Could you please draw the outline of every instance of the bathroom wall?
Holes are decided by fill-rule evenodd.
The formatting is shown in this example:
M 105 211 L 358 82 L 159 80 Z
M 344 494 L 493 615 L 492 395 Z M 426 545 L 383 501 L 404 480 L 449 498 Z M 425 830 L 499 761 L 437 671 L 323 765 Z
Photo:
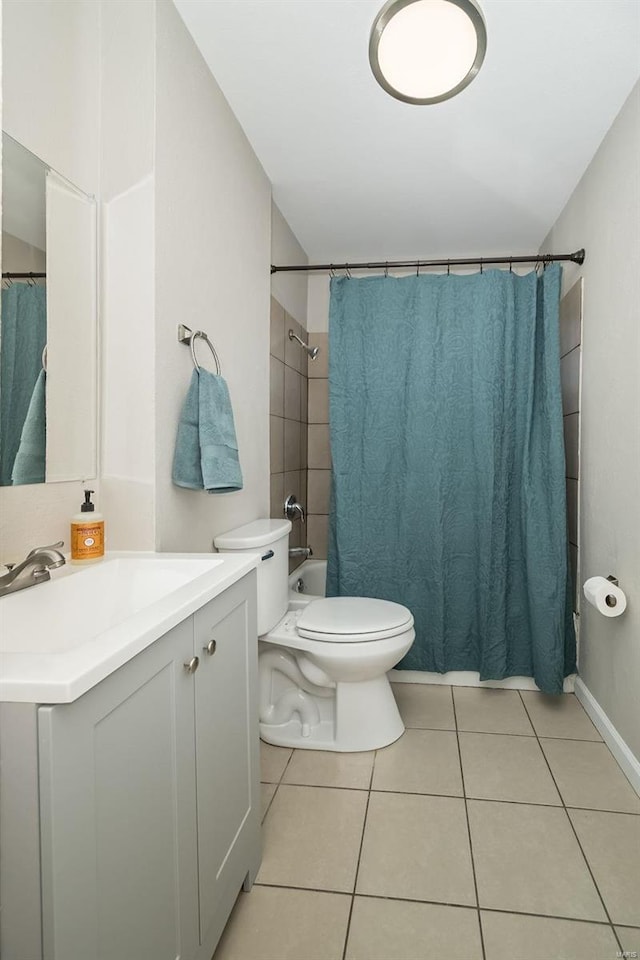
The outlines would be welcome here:
M 307 354 L 296 341 L 289 340 L 287 332 L 291 329 L 304 340 L 307 331 L 284 308 L 273 296 L 271 300 L 270 372 L 270 517 L 282 517 L 285 497 L 292 495 L 307 509 Z M 289 546 L 306 546 L 306 526 L 297 518 L 293 523 Z M 301 561 L 295 560 L 290 565 L 292 569 Z
M 271 274 L 270 357 L 270 516 L 276 518 L 282 517 L 285 497 L 293 493 L 307 510 L 307 423 L 307 355 L 298 343 L 287 338 L 290 328 L 302 339 L 307 339 L 307 276 L 293 272 Z M 272 202 L 271 237 L 271 262 L 275 264 L 301 264 L 309 262 L 307 256 L 276 205 Z M 307 546 L 307 527 L 299 520 L 294 520 L 290 539 L 290 546 Z M 291 559 L 289 566 L 291 571 L 302 562 L 303 558 Z
M 89 0 L 4 0 L 2 5 L 3 27 L 3 129 L 43 160 L 86 192 L 97 194 L 99 167 L 99 5 Z
M 543 245 L 542 251 L 587 249 L 584 266 L 569 265 L 564 268 L 564 290 L 570 290 L 580 275 L 584 278 L 580 468 L 580 581 L 592 576 L 614 574 L 627 594 L 628 608 L 620 618 L 605 618 L 586 602 L 581 604 L 579 673 L 586 686 L 627 745 L 640 759 L 640 699 L 637 692 L 640 673 L 640 480 L 640 382 L 637 374 L 640 355 L 640 231 L 637 224 L 640 199 L 640 85 L 636 85 Z
M 110 544 L 113 548 L 210 551 L 215 534 L 267 513 L 268 507 L 268 384 L 270 221 L 270 183 L 176 10 L 168 0 L 146 0 L 133 6 L 125 0 L 104 0 L 103 21 L 104 245 L 104 501 L 110 524 Z M 244 484 L 242 492 L 215 496 L 176 487 L 170 481 L 178 417 L 193 371 L 190 350 L 176 340 L 178 323 L 207 332 L 217 350 L 232 399 Z M 204 367 L 214 369 L 207 346 L 199 342 L 196 355 Z M 134 131 L 132 142 L 122 151 L 122 131 Z
M 156 547 L 161 550 L 210 551 L 214 535 L 261 516 L 269 509 L 269 321 L 271 192 L 269 182 L 241 128 L 172 3 L 162 0 L 157 3 L 155 173 L 156 329 Z M 171 469 L 179 411 L 193 370 L 189 349 L 176 341 L 179 322 L 208 333 L 218 353 L 232 401 L 245 489 L 238 493 L 213 495 L 176 488 L 171 482 Z M 198 353 L 208 365 L 206 345 L 198 345 Z
M 155 549 L 155 240 L 154 178 L 155 52 L 155 0 L 101 0 L 101 265 L 102 269 L 101 304 L 102 418 L 101 426 L 102 508 L 107 519 L 107 546 L 111 549 Z
M 99 31 L 100 5 L 90 0 L 4 0 L 2 7 L 3 29 L 3 129 L 39 157 L 88 193 L 97 195 L 99 191 L 99 98 L 100 82 Z M 0 562 L 21 560 L 29 548 L 63 539 L 68 543 L 70 515 L 76 512 L 83 498 L 81 481 L 0 488 Z M 100 491 L 98 479 L 91 479 L 91 486 Z
M 2 271 L 27 272 L 44 272 L 46 268 L 46 255 L 44 250 L 32 245 L 13 235 L 2 231 Z M 44 280 L 36 280 L 39 285 L 43 284 Z
M 308 542 L 312 547 L 315 558 L 327 558 L 327 543 L 331 466 L 329 439 L 329 404 L 328 375 L 329 345 L 327 332 L 316 332 L 309 335 L 311 344 L 320 348 L 320 352 L 315 361 L 308 361 L 309 390 L 308 511 Z
M 330 278 L 321 273 L 310 273 L 308 279 L 307 305 L 308 327 L 309 332 L 328 332 L 330 288 Z
M 266 514 L 269 509 L 269 287 L 271 198 L 270 182 L 170 0 L 32 0 L 7 0 L 3 5 L 5 25 L 5 129 L 17 139 L 100 201 L 101 424 L 100 466 L 103 482 L 91 481 L 107 519 L 107 545 L 114 549 L 210 550 L 215 533 Z M 233 403 L 244 481 L 242 492 L 215 496 L 173 488 L 170 477 L 178 414 L 193 371 L 188 348 L 177 342 L 178 322 L 207 331 L 218 351 Z M 68 538 L 68 517 L 79 508 L 83 483 L 1 489 L 2 559 L 15 560 L 34 544 Z M 305 324 L 307 278 L 285 276 L 276 287 L 288 311 Z M 273 256 L 298 261 L 304 254 L 278 211 Z M 197 350 L 203 365 L 211 365 L 202 343 Z
M 302 272 L 279 272 L 271 275 L 271 294 L 283 307 L 294 318 L 307 330 L 308 326 L 307 319 L 307 287 L 308 275 Z M 307 264 L 309 259 L 276 204 L 272 200 L 271 213 L 271 263 L 276 265 Z
M 582 320 L 582 295 L 583 283 L 581 277 L 561 299 L 559 328 L 560 332 L 561 378 L 566 469 L 567 515 L 570 565 L 573 588 L 573 610 L 578 613 L 580 608 L 579 573 L 579 456 L 580 400 L 581 338 Z

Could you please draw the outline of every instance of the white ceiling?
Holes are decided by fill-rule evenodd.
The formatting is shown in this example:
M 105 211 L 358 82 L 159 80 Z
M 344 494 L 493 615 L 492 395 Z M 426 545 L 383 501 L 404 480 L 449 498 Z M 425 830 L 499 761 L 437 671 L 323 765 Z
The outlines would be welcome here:
M 311 260 L 332 262 L 500 254 L 526 254 L 535 252 L 558 216 L 640 74 L 640 0 L 480 0 L 487 25 L 488 45 L 484 64 L 476 80 L 456 98 L 434 106 L 413 106 L 391 99 L 375 82 L 368 63 L 368 32 L 383 0 L 174 0 L 272 182 L 274 199 Z

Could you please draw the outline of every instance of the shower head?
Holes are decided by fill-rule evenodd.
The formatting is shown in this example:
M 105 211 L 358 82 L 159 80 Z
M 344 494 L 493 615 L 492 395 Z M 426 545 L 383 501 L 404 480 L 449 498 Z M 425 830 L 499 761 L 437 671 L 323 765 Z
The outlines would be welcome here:
M 288 336 L 290 340 L 296 340 L 307 353 L 310 359 L 313 360 L 318 356 L 319 350 L 320 348 L 316 346 L 313 347 L 306 343 L 290 329 L 288 332 Z

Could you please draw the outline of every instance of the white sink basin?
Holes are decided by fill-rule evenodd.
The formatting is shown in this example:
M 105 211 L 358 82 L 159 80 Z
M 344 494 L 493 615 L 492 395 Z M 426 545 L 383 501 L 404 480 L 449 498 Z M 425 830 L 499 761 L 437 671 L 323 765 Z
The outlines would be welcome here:
M 104 561 L 87 567 L 68 566 L 52 571 L 51 580 L 0 599 L 0 700 L 27 702 L 67 702 L 76 698 L 256 566 L 260 557 L 252 555 L 193 554 L 189 555 L 120 553 L 107 555 Z
M 58 653 L 69 650 L 105 632 L 145 608 L 169 596 L 181 587 L 200 576 L 216 569 L 223 560 L 213 554 L 209 559 L 159 559 L 111 557 L 97 565 L 80 568 L 68 567 L 53 573 L 50 581 L 21 591 L 3 598 L 0 613 L 2 632 L 0 639 L 0 652 L 27 653 Z

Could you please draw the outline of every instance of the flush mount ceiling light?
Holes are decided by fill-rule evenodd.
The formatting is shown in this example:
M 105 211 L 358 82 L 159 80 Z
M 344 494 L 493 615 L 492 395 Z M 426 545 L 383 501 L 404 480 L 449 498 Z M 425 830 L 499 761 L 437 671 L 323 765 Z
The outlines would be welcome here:
M 481 12 L 474 0 L 389 0 L 380 11 L 373 24 L 370 37 L 369 56 L 371 67 L 378 82 L 392 97 L 413 104 L 435 104 L 455 96 L 473 80 L 481 67 L 486 50 L 486 28 Z

